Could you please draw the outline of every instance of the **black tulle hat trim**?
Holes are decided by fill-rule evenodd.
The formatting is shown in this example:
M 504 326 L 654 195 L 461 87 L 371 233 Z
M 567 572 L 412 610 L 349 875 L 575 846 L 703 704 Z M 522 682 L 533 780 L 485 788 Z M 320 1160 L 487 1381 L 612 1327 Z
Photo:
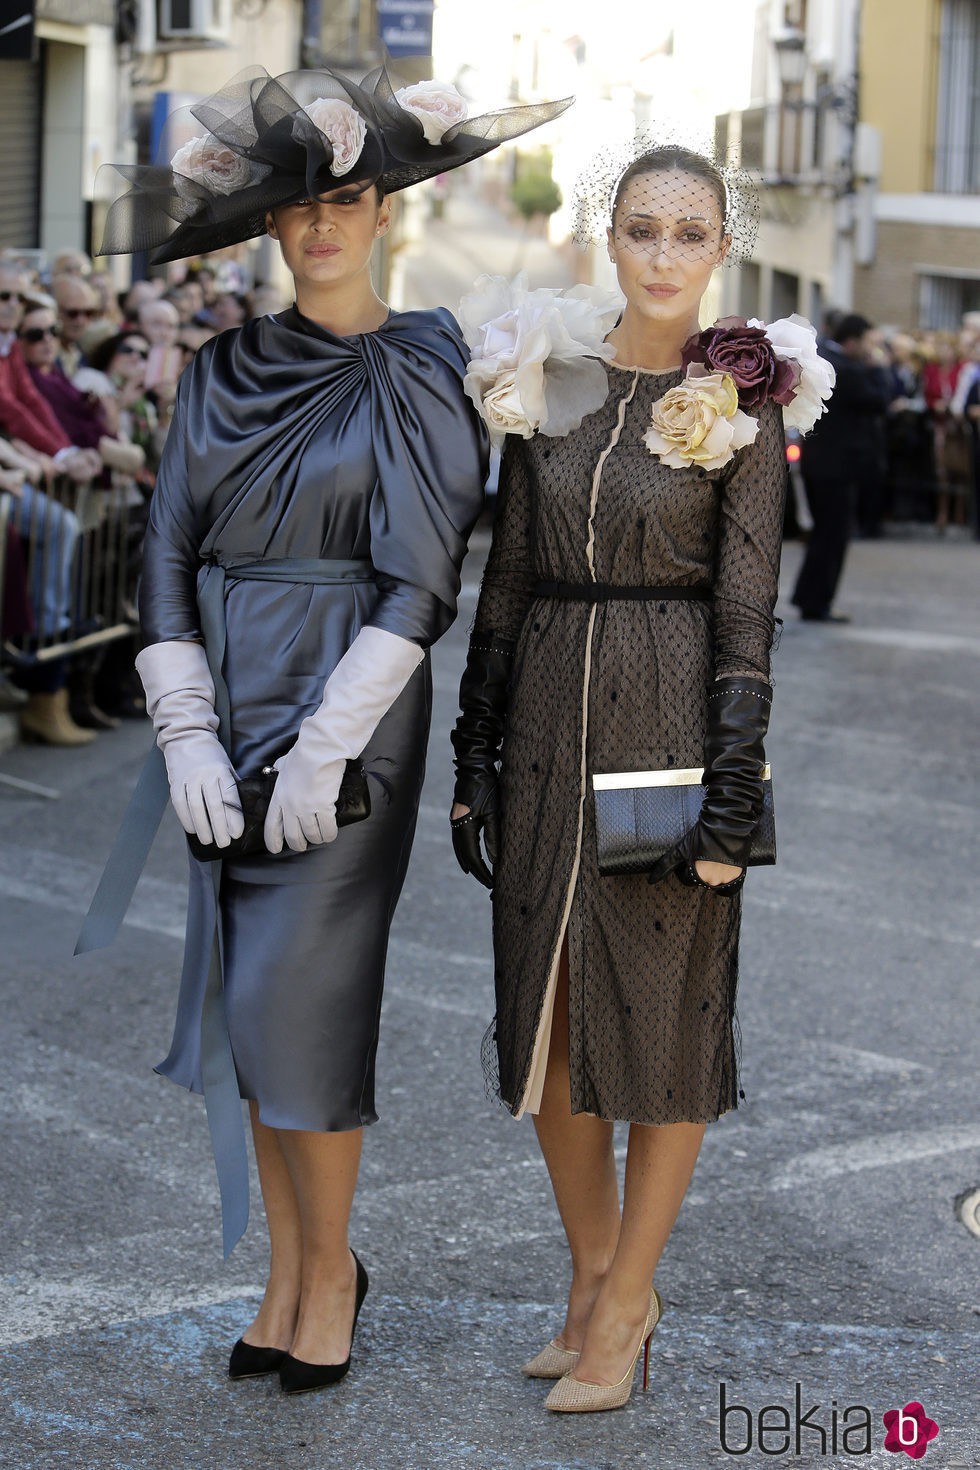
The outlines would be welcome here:
M 305 197 L 316 197 L 348 187 L 361 191 L 377 183 L 389 194 L 466 164 L 563 113 L 574 99 L 524 105 L 465 119 L 448 130 L 438 144 L 427 143 L 420 120 L 400 106 L 385 67 L 378 67 L 358 83 L 330 69 L 295 71 L 273 78 L 263 68 L 249 68 L 211 96 L 187 109 L 199 134 L 203 126 L 209 141 L 223 145 L 241 161 L 242 184 L 226 195 L 174 172 L 168 162 L 151 165 L 106 165 L 129 184 L 128 191 L 109 206 L 100 254 L 119 254 L 151 251 L 154 264 L 210 252 L 263 234 L 267 211 Z M 363 148 L 349 172 L 333 174 L 334 152 L 329 141 L 303 109 L 317 98 L 337 99 L 353 106 L 367 129 Z M 173 128 L 168 125 L 166 150 L 172 153 Z

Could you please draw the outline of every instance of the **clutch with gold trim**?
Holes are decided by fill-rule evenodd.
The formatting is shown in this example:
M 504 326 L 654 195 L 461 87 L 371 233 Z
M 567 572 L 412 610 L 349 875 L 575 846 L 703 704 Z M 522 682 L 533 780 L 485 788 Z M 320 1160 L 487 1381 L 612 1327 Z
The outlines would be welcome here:
M 653 867 L 656 862 L 675 847 L 698 820 L 705 791 L 702 767 L 592 775 L 595 804 L 595 823 L 600 875 L 639 874 Z M 763 806 L 747 860 L 749 866 L 772 865 L 776 860 L 775 825 L 770 765 L 763 767 Z

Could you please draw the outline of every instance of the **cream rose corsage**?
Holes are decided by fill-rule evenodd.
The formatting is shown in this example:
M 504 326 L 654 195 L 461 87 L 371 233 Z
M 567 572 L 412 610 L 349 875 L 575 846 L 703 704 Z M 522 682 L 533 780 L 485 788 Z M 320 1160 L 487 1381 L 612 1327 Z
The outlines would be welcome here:
M 719 468 L 727 463 L 738 449 L 753 442 L 758 431 L 758 420 L 738 409 L 738 391 L 733 377 L 729 373 L 711 372 L 696 363 L 688 368 L 685 380 L 653 404 L 650 427 L 643 436 L 646 447 L 672 469 L 694 464 L 706 469 Z
M 614 356 L 604 339 L 621 312 L 621 299 L 614 293 L 582 285 L 565 292 L 542 288 L 530 291 L 523 272 L 512 281 L 500 276 L 484 275 L 461 301 L 458 314 L 462 331 L 472 355 L 464 381 L 465 388 L 496 440 L 509 433 L 529 439 L 536 431 L 550 437 L 563 436 L 579 426 L 585 416 L 599 408 L 608 396 L 608 380 L 603 363 Z

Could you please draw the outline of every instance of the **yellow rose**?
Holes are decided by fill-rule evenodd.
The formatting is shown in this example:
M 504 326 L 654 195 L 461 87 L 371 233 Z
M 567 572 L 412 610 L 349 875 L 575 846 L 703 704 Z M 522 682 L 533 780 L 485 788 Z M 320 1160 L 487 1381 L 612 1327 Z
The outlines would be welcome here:
M 753 442 L 758 430 L 758 421 L 739 409 L 737 388 L 731 374 L 707 371 L 700 365 L 692 363 L 683 382 L 653 404 L 651 416 L 651 426 L 644 435 L 644 445 L 670 467 L 681 468 L 694 464 L 706 469 L 720 468 L 731 460 L 736 450 Z

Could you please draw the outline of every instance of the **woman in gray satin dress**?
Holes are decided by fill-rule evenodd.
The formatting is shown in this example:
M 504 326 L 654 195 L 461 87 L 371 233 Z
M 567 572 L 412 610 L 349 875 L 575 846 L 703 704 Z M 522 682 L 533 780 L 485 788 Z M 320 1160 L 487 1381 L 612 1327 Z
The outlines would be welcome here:
M 277 1371 L 287 1393 L 316 1388 L 344 1376 L 367 1277 L 346 1236 L 365 1126 L 375 1121 L 374 1072 L 388 931 L 412 848 L 432 700 L 427 649 L 453 622 L 466 540 L 481 506 L 488 454 L 484 428 L 462 388 L 467 353 L 454 320 L 445 310 L 392 313 L 373 288 L 370 255 L 391 221 L 389 191 L 461 163 L 545 118 L 528 108 L 423 132 L 410 97 L 399 105 L 382 71 L 360 85 L 322 72 L 240 81 L 193 110 L 215 135 L 196 156 L 184 149 L 172 160 L 206 191 L 212 166 L 241 186 L 240 205 L 219 187 L 192 220 L 169 230 L 156 258 L 172 258 L 263 229 L 278 241 L 295 283 L 296 305 L 206 343 L 182 379 L 150 514 L 140 606 L 146 645 L 138 660 L 177 812 L 187 832 L 226 848 L 244 825 L 235 780 L 274 764 L 279 774 L 264 830 L 266 853 L 205 864 L 192 859 L 187 943 L 173 1044 L 160 1072 L 206 1097 L 221 1189 L 228 1250 L 247 1220 L 247 1180 L 239 1098 L 247 1099 L 271 1242 L 271 1270 L 259 1312 L 231 1353 L 233 1378 Z M 362 757 L 373 799 L 370 818 L 337 833 L 335 802 L 347 759 Z M 134 244 L 133 219 L 145 224 L 160 191 L 159 172 L 133 179 L 137 202 L 110 222 L 110 245 Z M 444 87 L 441 100 L 452 109 L 463 100 Z

